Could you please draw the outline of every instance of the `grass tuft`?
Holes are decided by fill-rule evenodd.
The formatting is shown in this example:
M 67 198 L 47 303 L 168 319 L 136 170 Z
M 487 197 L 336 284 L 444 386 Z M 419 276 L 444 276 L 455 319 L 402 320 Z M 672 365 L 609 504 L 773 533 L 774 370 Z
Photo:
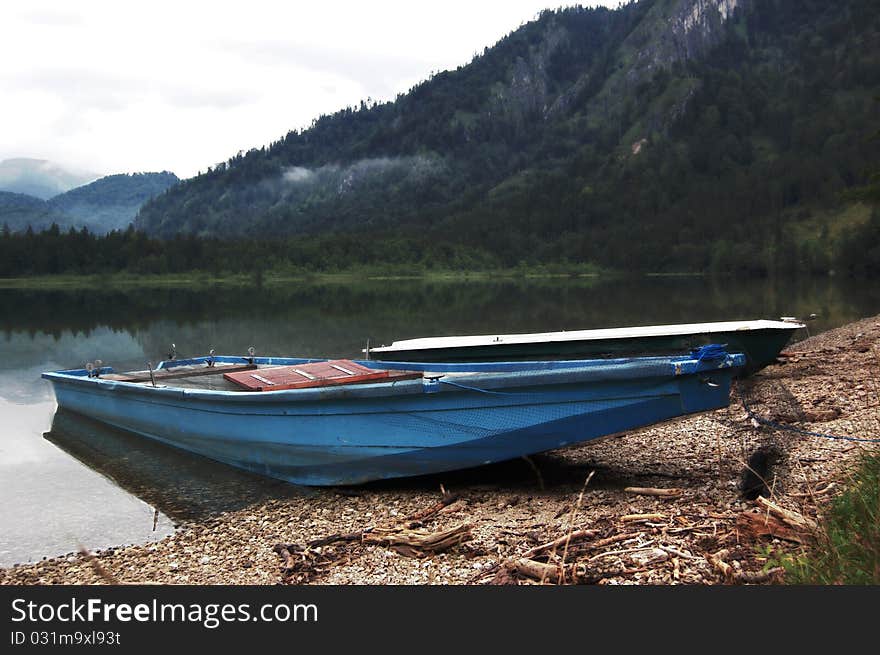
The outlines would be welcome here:
M 778 563 L 786 568 L 786 581 L 791 584 L 850 585 L 880 585 L 880 452 L 875 451 L 864 455 L 857 465 L 847 486 L 847 490 L 832 502 L 819 529 L 816 542 L 812 547 L 797 555 L 790 554 L 781 556 Z

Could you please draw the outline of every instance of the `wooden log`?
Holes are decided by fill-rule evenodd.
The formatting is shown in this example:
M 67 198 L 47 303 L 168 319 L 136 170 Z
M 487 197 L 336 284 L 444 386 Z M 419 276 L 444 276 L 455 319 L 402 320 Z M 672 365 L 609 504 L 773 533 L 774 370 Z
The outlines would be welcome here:
M 737 522 L 737 528 L 742 532 L 758 537 L 771 536 L 798 543 L 803 543 L 805 535 L 776 517 L 762 512 L 749 511 L 740 513 Z
M 632 487 L 626 487 L 624 491 L 631 494 L 673 498 L 675 497 L 679 497 L 683 494 L 683 490 L 679 488 L 654 488 Z
M 807 532 L 815 532 L 818 526 L 816 522 L 798 513 L 783 508 L 762 496 L 758 496 L 755 502 L 760 507 L 772 515 L 780 519 L 795 529 Z

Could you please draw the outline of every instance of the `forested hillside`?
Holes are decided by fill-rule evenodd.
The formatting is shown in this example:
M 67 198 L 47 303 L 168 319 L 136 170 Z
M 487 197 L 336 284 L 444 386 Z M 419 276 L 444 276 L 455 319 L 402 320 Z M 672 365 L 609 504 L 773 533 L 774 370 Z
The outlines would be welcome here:
M 873 0 L 641 0 L 616 10 L 571 8 L 543 13 L 461 68 L 436 75 L 390 103 L 344 109 L 265 147 L 241 154 L 156 198 L 142 209 L 135 226 L 164 238 L 180 233 L 220 237 L 293 235 L 301 248 L 315 237 L 383 241 L 392 259 L 457 261 L 454 253 L 467 250 L 467 261 L 509 266 L 522 262 L 589 262 L 608 267 L 662 271 L 739 270 L 762 272 L 778 267 L 827 271 L 838 245 L 872 220 L 870 207 L 845 198 L 845 190 L 864 184 L 880 153 L 880 142 L 870 138 L 880 125 L 880 15 Z

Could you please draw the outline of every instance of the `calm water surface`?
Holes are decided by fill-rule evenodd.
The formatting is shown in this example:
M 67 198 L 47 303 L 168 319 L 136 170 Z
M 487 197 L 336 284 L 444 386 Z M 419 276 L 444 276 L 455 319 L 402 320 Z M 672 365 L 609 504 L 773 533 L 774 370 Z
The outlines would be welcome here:
M 283 288 L 103 291 L 0 291 L 0 566 L 74 551 L 158 539 L 171 532 L 178 521 L 245 506 L 265 498 L 310 492 L 293 486 L 252 475 L 118 431 L 71 414 L 57 412 L 50 385 L 39 377 L 42 371 L 76 367 L 99 358 L 119 371 L 163 359 L 173 341 L 180 355 L 199 355 L 214 347 L 218 353 L 242 353 L 253 344 L 259 355 L 356 356 L 369 337 L 373 346 L 411 337 L 457 334 L 555 330 L 820 314 L 808 329 L 815 333 L 880 311 L 880 291 L 871 285 L 839 279 L 781 280 L 660 278 L 597 280 L 544 279 L 528 282 L 445 282 L 379 281 L 348 285 L 291 285 Z

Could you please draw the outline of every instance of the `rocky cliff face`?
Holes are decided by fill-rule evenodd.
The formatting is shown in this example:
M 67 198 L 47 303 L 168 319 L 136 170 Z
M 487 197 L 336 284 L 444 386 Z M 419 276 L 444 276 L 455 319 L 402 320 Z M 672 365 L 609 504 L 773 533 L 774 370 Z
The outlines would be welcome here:
M 492 104 L 495 110 L 505 114 L 519 125 L 531 119 L 546 118 L 552 100 L 548 91 L 548 66 L 551 58 L 558 48 L 574 36 L 556 21 L 552 19 L 539 44 L 531 49 L 525 57 L 519 55 L 513 63 L 509 79 L 506 85 L 499 85 L 495 90 Z
M 724 24 L 735 17 L 735 10 L 744 6 L 746 0 L 679 0 L 670 6 L 668 13 L 662 14 L 654 25 L 646 25 L 654 28 L 649 36 L 650 45 L 637 53 L 638 61 L 645 70 L 668 66 L 677 61 L 698 57 L 722 40 L 724 33 Z M 658 7 L 662 12 L 662 5 Z
M 683 114 L 691 97 L 699 86 L 699 81 L 669 89 L 664 106 L 642 108 L 643 118 L 639 125 L 625 125 L 623 103 L 638 85 L 651 79 L 658 71 L 668 70 L 676 63 L 701 57 L 724 39 L 727 22 L 737 19 L 737 10 L 744 10 L 748 0 L 663 0 L 655 4 L 624 41 L 616 54 L 616 70 L 608 76 L 600 91 L 590 100 L 586 114 L 593 124 L 603 121 L 619 121 L 621 135 L 628 131 L 633 141 L 643 138 L 652 131 L 663 131 Z
M 596 120 L 607 119 L 621 97 L 659 70 L 667 69 L 677 62 L 700 57 L 724 38 L 725 24 L 736 17 L 736 9 L 744 9 L 748 0 L 662 0 L 653 6 L 628 36 L 615 54 L 611 73 L 591 104 L 587 114 Z M 553 54 L 562 46 L 574 40 L 596 38 L 589 33 L 574 33 L 552 19 L 539 43 L 525 56 L 516 57 L 506 83 L 495 87 L 491 112 L 504 114 L 519 123 L 530 120 L 551 119 L 567 112 L 575 99 L 587 88 L 591 80 L 591 71 L 585 70 L 571 85 L 555 94 L 549 92 L 548 65 Z M 680 115 L 684 107 L 679 105 L 669 118 Z M 683 89 L 682 102 L 693 92 Z

